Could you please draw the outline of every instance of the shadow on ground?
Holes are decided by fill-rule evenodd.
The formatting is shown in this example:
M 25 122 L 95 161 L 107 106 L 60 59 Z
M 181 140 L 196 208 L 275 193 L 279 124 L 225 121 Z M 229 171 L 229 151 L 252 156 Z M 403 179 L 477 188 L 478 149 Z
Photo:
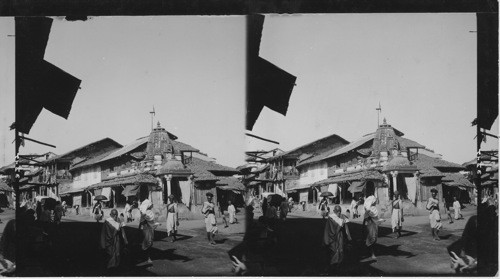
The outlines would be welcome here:
M 105 270 L 104 254 L 99 247 L 99 240 L 102 223 L 74 222 L 65 222 L 45 228 L 48 234 L 44 241 L 36 240 L 32 233 L 41 227 L 35 224 L 24 230 L 24 233 L 17 239 L 23 241 L 19 248 L 16 276 L 100 276 L 104 275 L 121 276 L 154 276 L 158 275 L 147 270 L 148 265 L 136 265 L 143 260 L 140 248 L 141 233 L 138 228 L 126 227 L 126 232 L 129 242 L 123 260 L 123 266 L 111 273 Z M 161 250 L 152 246 L 151 255 L 152 260 L 191 261 L 188 257 L 176 254 L 174 249 Z M 154 239 L 159 240 L 168 239 L 166 232 L 156 231 Z M 191 236 L 179 236 L 178 240 L 189 239 Z
M 313 276 L 324 275 L 329 261 L 325 247 L 321 244 L 326 220 L 311 218 L 291 218 L 277 224 L 274 232 L 268 232 L 267 237 L 262 236 L 263 228 L 254 222 L 252 228 L 248 230 L 245 243 L 243 248 L 250 271 L 251 275 L 286 276 Z M 353 241 L 349 243 L 343 266 L 331 275 L 356 276 L 377 276 L 386 275 L 382 271 L 372 266 L 376 261 L 370 258 L 362 236 L 362 225 L 354 223 L 349 223 L 349 227 Z M 386 255 L 410 258 L 416 256 L 412 253 L 400 250 L 400 245 L 387 245 L 376 244 L 375 249 L 377 256 L 382 256 Z M 392 229 L 384 227 L 379 227 L 379 237 L 391 237 Z M 405 231 L 403 235 L 411 235 L 416 233 Z

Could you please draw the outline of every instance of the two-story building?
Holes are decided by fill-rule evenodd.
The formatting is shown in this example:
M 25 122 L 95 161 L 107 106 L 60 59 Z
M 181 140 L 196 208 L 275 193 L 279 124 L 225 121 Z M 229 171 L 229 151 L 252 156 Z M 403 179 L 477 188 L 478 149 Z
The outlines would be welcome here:
M 198 149 L 177 140 L 176 136 L 167 131 L 159 125 L 148 136 L 140 138 L 123 147 L 103 153 L 88 160 L 73 164 L 70 170 L 74 177 L 73 191 L 82 191 L 81 205 L 94 204 L 94 197 L 101 194 L 107 198 L 104 202 L 106 208 L 123 208 L 128 200 L 135 200 L 141 202 L 146 199 L 151 200 L 161 215 L 170 194 L 177 200 L 181 212 L 198 212 L 206 199 L 205 195 L 208 190 L 216 196 L 231 196 L 218 193 L 217 188 L 217 182 L 222 178 L 228 178 L 239 172 L 235 169 L 216 164 L 213 159 L 201 154 Z M 226 183 L 218 186 L 240 192 L 242 184 L 233 183 Z
M 311 158 L 299 165 L 300 174 L 305 173 L 305 166 L 313 163 L 318 164 L 322 163 L 328 166 L 328 178 L 312 184 L 318 193 L 329 191 L 339 196 L 336 202 L 341 203 L 349 203 L 355 195 L 362 195 L 366 190 L 367 181 L 371 181 L 375 188 L 370 190 L 374 192 L 384 212 L 387 208 L 389 202 L 393 197 L 393 193 L 397 190 L 408 204 L 408 208 L 423 208 L 426 201 L 430 194 L 430 189 L 434 187 L 438 189 L 440 200 L 453 194 L 445 187 L 454 187 L 458 184 L 468 187 L 473 187 L 460 179 L 459 172 L 464 169 L 461 165 L 455 164 L 441 159 L 437 156 L 430 156 L 418 153 L 423 149 L 429 152 L 423 145 L 403 137 L 403 133 L 389 125 L 385 120 L 374 133 L 368 134 L 353 142 L 334 151 L 329 155 L 317 158 Z

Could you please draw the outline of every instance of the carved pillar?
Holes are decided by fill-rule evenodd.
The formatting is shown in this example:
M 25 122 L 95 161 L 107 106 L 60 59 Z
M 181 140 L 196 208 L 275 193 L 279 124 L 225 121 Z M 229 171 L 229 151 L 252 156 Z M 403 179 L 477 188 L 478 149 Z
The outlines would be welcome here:
M 393 181 L 393 191 L 397 191 L 397 178 L 398 172 L 396 171 L 392 171 L 391 174 Z
M 164 176 L 166 180 L 167 184 L 167 196 L 171 195 L 171 183 L 172 175 L 170 174 L 168 175 L 166 175 Z

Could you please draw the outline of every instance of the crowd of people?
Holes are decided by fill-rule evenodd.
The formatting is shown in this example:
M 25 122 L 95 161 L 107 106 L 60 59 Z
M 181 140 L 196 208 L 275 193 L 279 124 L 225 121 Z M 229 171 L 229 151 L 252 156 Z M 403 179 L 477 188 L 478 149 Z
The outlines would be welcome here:
M 350 219 L 361 217 L 363 221 L 362 230 L 363 241 L 369 256 L 373 260 L 377 260 L 375 248 L 378 238 L 379 226 L 384 220 L 376 207 L 377 201 L 373 191 L 369 191 L 372 187 L 366 187 L 363 196 L 356 194 L 350 206 L 343 214 L 341 205 L 329 206 L 326 196 L 318 203 L 317 210 L 321 217 L 326 220 L 323 236 L 323 244 L 328 253 L 328 265 L 326 273 L 331 275 L 342 269 L 342 265 L 344 261 L 348 243 L 353 240 L 349 229 Z M 470 217 L 466 225 L 461 239 L 448 247 L 452 269 L 458 273 L 476 274 L 478 265 L 477 236 L 485 233 L 486 244 L 493 242 L 497 236 L 488 234 L 488 230 L 477 233 L 477 215 Z M 395 239 L 402 237 L 402 231 L 405 213 L 403 199 L 398 191 L 394 191 L 393 198 L 390 202 L 390 219 L 392 231 Z M 426 208 L 429 213 L 429 223 L 432 237 L 437 241 L 441 239 L 439 232 L 443 229 L 440 210 L 440 203 L 437 197 L 438 189 L 431 189 L 431 197 L 427 200 Z M 285 220 L 286 216 L 277 213 L 283 207 L 270 199 L 264 198 L 261 204 L 263 216 L 259 217 L 259 223 L 264 224 L 263 228 L 272 231 L 277 220 Z M 491 219 L 491 223 L 498 224 L 497 202 L 492 198 L 483 200 L 478 209 L 481 215 Z M 442 202 L 446 208 L 445 212 L 451 224 L 454 220 L 464 219 L 461 211 L 462 206 L 456 197 L 451 197 L 452 202 Z M 233 265 L 235 272 L 242 274 L 249 274 L 246 263 L 238 258 L 234 258 Z M 248 215 L 253 220 L 254 199 L 251 199 L 247 207 Z M 293 205 L 293 200 L 286 201 L 283 197 L 282 202 L 287 204 L 287 213 Z M 362 206 L 364 214 L 360 216 L 359 206 Z M 485 247 L 485 251 L 490 251 L 491 247 Z M 496 258 L 490 255 L 490 258 Z

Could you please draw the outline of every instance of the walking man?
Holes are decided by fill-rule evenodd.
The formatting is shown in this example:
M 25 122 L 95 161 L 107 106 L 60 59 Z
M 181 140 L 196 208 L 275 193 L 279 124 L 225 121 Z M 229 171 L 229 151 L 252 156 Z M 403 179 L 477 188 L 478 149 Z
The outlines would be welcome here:
M 215 240 L 215 234 L 216 234 L 218 230 L 216 222 L 215 213 L 215 205 L 212 201 L 213 197 L 212 193 L 209 192 L 206 194 L 207 200 L 203 205 L 202 212 L 205 216 L 205 221 L 207 233 L 207 237 L 211 245 L 216 245 Z
M 432 197 L 428 200 L 426 208 L 429 210 L 430 216 L 429 216 L 431 228 L 432 235 L 435 241 L 436 240 L 440 240 L 439 235 L 439 231 L 442 227 L 442 225 L 439 210 L 439 202 L 437 198 L 437 193 L 439 192 L 435 189 L 431 189 L 431 193 Z
M 392 202 L 392 212 L 391 221 L 393 233 L 398 234 L 394 237 L 397 238 L 401 237 L 402 222 L 404 221 L 403 214 L 403 203 L 401 199 L 398 191 L 394 191 L 394 199 Z

